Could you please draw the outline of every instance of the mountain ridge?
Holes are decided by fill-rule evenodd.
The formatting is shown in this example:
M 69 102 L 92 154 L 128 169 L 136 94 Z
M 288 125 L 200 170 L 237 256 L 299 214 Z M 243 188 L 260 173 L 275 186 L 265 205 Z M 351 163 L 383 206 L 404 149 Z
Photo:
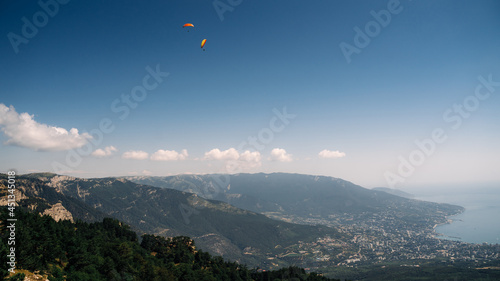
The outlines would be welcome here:
M 199 239 L 198 245 L 203 249 L 223 256 L 227 258 L 252 265 L 268 266 L 273 264 L 267 261 L 267 257 L 273 257 L 280 252 L 276 247 L 286 247 L 301 241 L 309 242 L 326 235 L 341 237 L 336 230 L 323 226 L 312 226 L 298 225 L 270 219 L 264 215 L 241 209 L 219 201 L 207 200 L 190 193 L 138 184 L 119 178 L 82 179 L 66 176 L 39 174 L 17 176 L 18 191 L 25 196 L 20 203 L 32 209 L 38 208 L 41 213 L 60 202 L 67 210 L 72 209 L 74 204 L 96 210 L 95 214 L 102 214 L 102 217 L 114 217 L 132 226 L 137 232 L 155 234 L 169 237 L 183 235 Z M 6 190 L 6 176 L 0 178 L 1 190 Z M 34 207 L 26 202 L 37 200 L 38 206 Z M 82 214 L 78 213 L 73 217 L 80 219 Z M 285 264 L 277 260 L 276 266 Z M 43 198 L 46 195 L 50 200 Z
M 263 173 L 251 174 L 242 173 L 231 175 L 181 175 L 162 177 L 126 177 L 127 179 L 140 183 L 190 192 L 202 197 L 208 197 L 226 202 L 238 207 L 267 215 L 274 218 L 279 218 L 302 223 L 317 223 L 319 218 L 329 223 L 348 224 L 354 221 L 365 221 L 387 215 L 404 223 L 405 217 L 410 222 L 431 228 L 435 221 L 446 222 L 445 217 L 462 212 L 462 207 L 449 204 L 442 204 L 404 198 L 381 191 L 367 189 L 348 181 L 332 177 L 298 174 L 276 173 L 267 174 Z M 415 217 L 424 218 L 429 216 L 433 218 L 427 221 L 415 220 Z
M 417 197 L 413 194 L 408 193 L 403 191 L 399 189 L 396 189 L 384 187 L 375 187 L 371 189 L 373 190 L 380 191 L 384 192 L 401 197 L 409 199 L 413 199 Z

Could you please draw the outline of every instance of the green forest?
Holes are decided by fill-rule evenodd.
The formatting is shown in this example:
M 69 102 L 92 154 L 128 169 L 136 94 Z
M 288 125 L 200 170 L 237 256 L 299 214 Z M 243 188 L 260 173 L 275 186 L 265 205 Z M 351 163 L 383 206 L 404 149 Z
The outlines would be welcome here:
M 183 236 L 168 238 L 150 235 L 144 235 L 140 238 L 125 224 L 115 219 L 105 218 L 100 222 L 89 223 L 80 221 L 73 223 L 69 221 L 55 221 L 50 217 L 18 209 L 15 212 L 16 223 L 15 236 L 15 245 L 7 245 L 10 232 L 7 228 L 9 212 L 5 208 L 0 212 L 1 228 L 0 261 L 4 266 L 8 261 L 9 248 L 14 246 L 16 255 L 16 268 L 47 275 L 50 281 L 119 280 L 198 280 L 202 281 L 233 280 L 333 280 L 314 273 L 306 273 L 304 269 L 295 266 L 272 271 L 264 271 L 238 264 L 196 249 L 194 241 L 188 237 Z M 24 273 L 19 273 L 10 277 L 8 271 L 3 265 L 0 271 L 1 279 L 14 280 L 24 280 Z

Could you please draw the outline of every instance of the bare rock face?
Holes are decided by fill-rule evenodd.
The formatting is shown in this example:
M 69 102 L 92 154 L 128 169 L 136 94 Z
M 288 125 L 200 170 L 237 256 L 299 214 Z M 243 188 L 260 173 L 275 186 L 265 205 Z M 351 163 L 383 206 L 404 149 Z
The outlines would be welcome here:
M 73 180 L 77 179 L 76 178 L 68 176 L 61 175 L 57 175 L 48 179 L 50 178 L 43 178 L 45 177 L 39 178 L 42 180 L 48 183 L 46 184 L 56 189 L 57 191 L 62 193 L 62 191 L 66 190 L 65 182 Z
M 43 213 L 42 215 L 48 215 L 52 217 L 53 219 L 57 221 L 62 220 L 69 220 L 72 222 L 74 222 L 72 214 L 60 203 L 57 203 L 50 208 L 51 209 L 46 209 Z
M 0 206 L 8 206 L 9 201 L 8 199 L 8 195 L 12 195 L 13 194 L 7 191 L 7 186 L 5 186 L 0 183 L 1 194 L 0 197 Z M 15 195 L 16 206 L 18 205 L 17 203 L 18 201 L 24 199 L 25 199 L 29 198 L 25 196 L 21 190 L 17 189 L 15 189 L 13 193 L 14 197 Z

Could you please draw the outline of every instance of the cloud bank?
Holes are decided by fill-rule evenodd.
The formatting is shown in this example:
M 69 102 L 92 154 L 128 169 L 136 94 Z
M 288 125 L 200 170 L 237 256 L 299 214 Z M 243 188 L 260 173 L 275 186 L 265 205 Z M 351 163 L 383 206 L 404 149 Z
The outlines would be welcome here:
M 34 150 L 49 151 L 57 151 L 74 149 L 81 147 L 86 144 L 88 140 L 92 138 L 88 133 L 79 134 L 77 128 L 71 128 L 68 132 L 66 129 L 39 123 L 34 120 L 34 116 L 27 113 L 18 114 L 13 106 L 8 107 L 0 103 L 0 124 L 1 130 L 8 138 L 5 144 L 29 148 Z

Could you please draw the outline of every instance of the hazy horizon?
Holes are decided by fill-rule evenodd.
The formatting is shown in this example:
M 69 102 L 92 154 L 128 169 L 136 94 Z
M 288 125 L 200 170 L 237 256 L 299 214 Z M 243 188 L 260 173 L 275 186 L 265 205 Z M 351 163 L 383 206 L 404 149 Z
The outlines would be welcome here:
M 271 174 L 276 173 L 301 175 L 337 178 L 347 181 L 367 189 L 382 188 L 391 188 L 391 189 L 403 191 L 416 196 L 416 199 L 420 199 L 429 196 L 446 196 L 450 191 L 467 192 L 475 190 L 483 191 L 488 190 L 500 191 L 500 182 L 481 182 L 477 181 L 473 182 L 445 183 L 432 183 L 412 185 L 406 185 L 402 187 L 391 187 L 379 185 L 362 185 L 356 182 L 343 178 L 320 174 L 289 173 L 277 171 L 279 172 L 250 172 L 234 173 L 230 174 L 226 173 L 184 173 L 160 175 L 146 175 L 142 174 L 130 175 L 115 175 L 99 176 L 95 177 L 91 176 L 84 176 L 77 174 L 58 174 L 58 175 L 89 179 L 96 178 L 104 178 L 137 177 L 168 177 L 196 175 L 201 176 L 218 174 L 223 175 L 252 174 Z M 20 173 L 15 169 L 9 169 L 15 171 L 18 176 L 40 173 L 55 173 L 50 171 L 37 171 L 24 173 Z M 449 200 L 445 200 L 437 203 L 449 203 Z

